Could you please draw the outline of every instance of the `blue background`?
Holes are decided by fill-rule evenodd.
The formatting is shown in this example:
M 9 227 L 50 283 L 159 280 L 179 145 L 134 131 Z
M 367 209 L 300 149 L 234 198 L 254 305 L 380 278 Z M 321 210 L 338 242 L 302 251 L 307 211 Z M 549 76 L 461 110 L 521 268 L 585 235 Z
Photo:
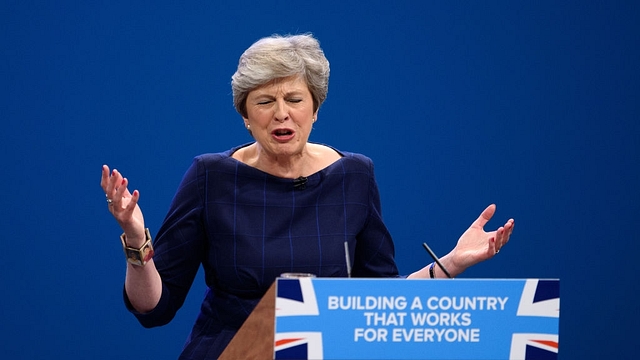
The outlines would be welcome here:
M 427 241 L 437 254 L 444 255 L 485 206 L 495 201 L 499 211 L 487 227 L 494 229 L 512 216 L 517 220 L 515 234 L 499 256 L 464 272 L 466 278 L 560 278 L 562 305 L 560 325 L 561 359 L 634 358 L 639 347 L 635 337 L 640 317 L 632 292 L 637 290 L 638 219 L 640 207 L 638 138 L 640 134 L 640 3 L 633 1 L 463 1 L 218 1 L 214 2 L 128 1 L 2 1 L 0 5 L 0 116 L 2 249 L 0 256 L 1 296 L 0 357 L 8 359 L 80 358 L 105 359 L 127 358 L 176 359 L 196 315 L 205 289 L 199 277 L 182 311 L 168 327 L 144 330 L 124 308 L 121 295 L 125 264 L 118 236 L 121 230 L 110 216 L 99 185 L 100 167 L 105 163 L 122 171 L 140 192 L 147 226 L 157 231 L 181 177 L 196 154 L 221 151 L 251 140 L 232 104 L 230 80 L 241 52 L 258 38 L 275 33 L 315 33 L 331 63 L 330 91 L 310 139 L 345 150 L 364 153 L 374 160 L 383 203 L 383 215 L 396 241 L 399 269 L 406 274 L 430 262 L 420 243 Z

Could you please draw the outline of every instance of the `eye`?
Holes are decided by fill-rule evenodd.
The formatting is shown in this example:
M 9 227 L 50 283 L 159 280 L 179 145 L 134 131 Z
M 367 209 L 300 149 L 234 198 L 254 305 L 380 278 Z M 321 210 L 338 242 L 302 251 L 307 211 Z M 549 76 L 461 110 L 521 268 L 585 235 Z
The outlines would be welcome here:
M 260 100 L 262 101 L 258 101 L 257 104 L 260 105 L 265 105 L 270 103 L 272 101 L 270 100 Z
M 294 99 L 288 99 L 289 102 L 294 103 L 298 103 L 302 102 L 302 99 L 296 98 L 292 98 Z

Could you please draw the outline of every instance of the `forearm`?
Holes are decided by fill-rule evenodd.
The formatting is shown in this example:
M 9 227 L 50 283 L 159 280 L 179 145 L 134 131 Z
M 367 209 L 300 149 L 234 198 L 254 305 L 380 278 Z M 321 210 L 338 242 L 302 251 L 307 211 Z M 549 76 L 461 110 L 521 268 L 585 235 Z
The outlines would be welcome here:
M 466 270 L 460 267 L 455 264 L 452 258 L 452 254 L 450 253 L 438 259 L 440 262 L 451 276 L 453 279 Z M 431 278 L 430 272 L 429 268 L 431 264 L 429 264 L 421 269 L 409 275 L 407 278 L 412 279 Z M 446 274 L 436 263 L 433 268 L 434 278 L 447 278 Z
M 125 281 L 125 290 L 131 304 L 138 312 L 143 313 L 149 312 L 155 308 L 159 301 L 162 293 L 162 284 L 160 276 L 152 259 L 147 264 L 143 266 L 139 266 L 128 263 Z
M 162 283 L 161 278 L 155 266 L 153 259 L 152 257 L 142 266 L 127 262 L 127 268 L 125 280 L 125 289 L 128 299 L 135 310 L 141 313 L 151 312 L 156 307 L 160 299 L 162 292 Z M 143 238 L 135 237 L 131 238 L 127 237 L 126 240 L 127 244 L 135 248 L 141 247 L 146 240 L 150 241 L 150 238 Z

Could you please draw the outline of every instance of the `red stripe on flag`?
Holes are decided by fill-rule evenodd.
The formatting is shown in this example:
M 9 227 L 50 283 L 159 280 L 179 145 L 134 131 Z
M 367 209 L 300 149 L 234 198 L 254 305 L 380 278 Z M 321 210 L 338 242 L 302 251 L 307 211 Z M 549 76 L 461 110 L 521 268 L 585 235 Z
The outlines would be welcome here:
M 558 342 L 553 341 L 537 340 L 531 340 L 534 342 L 549 346 L 554 348 L 558 349 Z
M 302 339 L 304 338 L 292 338 L 290 339 L 282 339 L 278 341 L 275 342 L 275 345 L 278 346 L 284 345 L 289 343 L 297 341 Z

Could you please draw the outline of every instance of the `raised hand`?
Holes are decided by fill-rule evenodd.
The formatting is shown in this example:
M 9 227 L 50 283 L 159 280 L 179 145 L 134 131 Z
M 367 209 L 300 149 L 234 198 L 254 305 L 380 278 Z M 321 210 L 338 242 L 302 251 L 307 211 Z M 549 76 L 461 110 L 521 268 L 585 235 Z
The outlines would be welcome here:
M 115 169 L 110 173 L 108 165 L 103 165 L 102 169 L 101 186 L 106 196 L 109 210 L 123 230 L 126 234 L 127 238 L 127 245 L 134 247 L 142 244 L 145 238 L 143 214 L 138 204 L 140 194 L 137 189 L 131 193 L 128 189 L 128 180 L 124 177 Z
M 508 242 L 514 228 L 514 220 L 510 219 L 502 226 L 496 230 L 488 232 L 484 232 L 484 227 L 488 221 L 492 218 L 497 207 L 493 204 L 488 206 L 464 233 L 460 237 L 456 246 L 452 251 L 452 260 L 456 267 L 462 270 L 494 256 L 498 253 L 503 246 Z

